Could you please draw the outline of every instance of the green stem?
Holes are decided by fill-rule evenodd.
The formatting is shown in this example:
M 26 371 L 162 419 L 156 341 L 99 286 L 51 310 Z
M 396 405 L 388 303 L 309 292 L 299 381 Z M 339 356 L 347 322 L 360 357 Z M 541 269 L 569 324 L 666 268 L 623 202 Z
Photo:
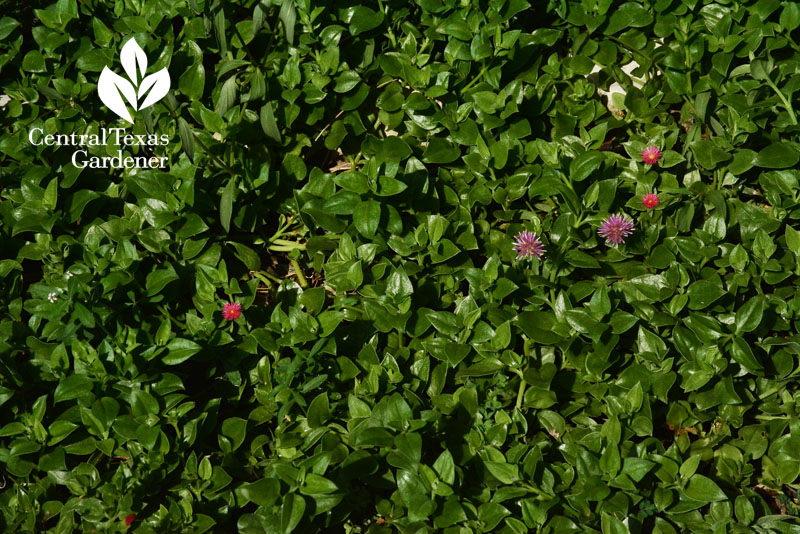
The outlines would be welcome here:
M 520 377 L 520 382 L 517 395 L 516 405 L 515 406 L 517 410 L 521 411 L 522 406 L 524 398 L 525 391 L 527 385 L 524 379 L 523 373 L 517 370 L 513 371 Z
M 516 405 L 516 409 L 520 411 L 523 403 L 526 386 L 524 379 L 520 378 L 520 383 L 517 396 Z
M 289 252 L 293 250 L 306 250 L 306 244 L 297 243 L 297 242 L 280 239 L 275 239 L 266 247 L 270 250 L 278 252 Z
M 560 263 L 553 262 L 554 265 L 552 269 L 548 278 L 549 282 L 553 283 L 555 279 L 555 274 L 560 266 Z M 549 287 L 550 299 L 550 303 L 553 308 L 555 307 L 555 299 L 556 301 L 555 291 L 553 287 Z
M 273 287 L 273 282 L 280 284 L 280 280 L 265 272 L 253 271 L 253 276 L 259 280 L 271 291 Z
M 524 483 L 524 482 L 520 484 L 527 489 L 541 496 L 547 497 L 551 497 L 552 496 L 543 491 L 530 484 Z M 537 532 L 540 532 L 540 528 L 537 528 Z
M 562 253 L 560 249 L 559 249 L 556 257 L 553 262 L 554 267 L 551 270 L 549 274 L 548 279 L 550 282 L 554 282 L 559 268 L 560 268 L 560 263 Z
M 307 245 L 288 240 L 280 239 L 271 239 L 270 243 L 279 246 L 288 247 L 294 249 L 305 250 Z
M 609 36 L 608 38 L 624 48 L 632 54 L 637 54 L 643 57 L 648 61 L 654 64 L 656 63 L 655 60 L 643 52 L 632 48 L 625 43 L 619 39 L 613 36 Z
M 391 42 L 393 48 L 397 48 L 397 42 L 396 37 L 392 29 L 389 14 L 385 9 L 382 1 L 378 0 L 379 10 L 385 15 L 384 20 L 386 24 L 388 32 L 387 35 Z
M 785 37 L 788 41 L 793 49 L 796 51 L 800 51 L 800 46 L 799 48 L 796 42 L 795 42 L 787 32 L 787 36 L 786 34 Z
M 463 95 L 465 91 L 467 91 L 470 87 L 476 83 L 481 80 L 481 79 L 488 69 L 488 65 L 485 65 L 474 79 L 463 88 L 461 89 L 460 93 Z
M 693 88 L 691 77 L 690 55 L 689 51 L 689 47 L 685 45 L 684 47 L 685 57 L 686 64 L 689 71 L 686 76 L 689 87 L 689 94 L 692 94 Z
M 527 339 L 524 341 L 523 348 L 523 353 L 526 358 L 530 356 L 530 347 L 535 342 L 531 339 Z
M 269 273 L 265 271 L 254 271 L 254 274 L 262 276 L 276 283 L 280 283 L 281 281 L 280 279 Z
M 292 259 L 290 262 L 296 273 L 299 285 L 303 288 L 308 288 L 308 282 L 304 276 L 297 260 Z
M 284 220 L 284 222 L 268 241 L 270 242 L 274 242 L 280 238 L 291 224 L 291 220 Z M 283 217 L 283 215 L 280 216 Z
M 553 259 L 553 267 L 549 274 L 548 279 L 551 284 L 554 283 L 563 257 L 565 248 L 569 245 L 570 241 L 565 239 L 561 246 L 557 250 Z M 550 290 L 551 302 L 551 306 L 554 307 L 555 305 L 555 291 L 551 286 Z M 581 218 L 578 220 L 582 222 Z
M 785 108 L 788 112 L 792 123 L 792 125 L 798 125 L 798 121 L 795 113 L 790 102 L 789 102 L 785 96 L 779 89 L 769 76 L 767 76 L 765 81 L 776 93 L 783 104 Z
M 166 306 L 159 306 L 158 309 L 164 315 L 164 319 L 173 322 L 183 329 L 186 329 L 186 323 L 172 317 L 167 310 Z

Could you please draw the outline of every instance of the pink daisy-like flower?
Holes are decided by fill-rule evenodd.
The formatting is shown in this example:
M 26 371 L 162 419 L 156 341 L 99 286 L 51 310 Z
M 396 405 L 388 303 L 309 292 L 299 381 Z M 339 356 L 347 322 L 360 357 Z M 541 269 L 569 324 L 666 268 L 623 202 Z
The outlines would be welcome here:
M 642 199 L 642 203 L 646 208 L 650 209 L 654 208 L 660 204 L 660 201 L 657 195 L 652 193 L 644 195 Z
M 535 232 L 521 231 L 516 237 L 513 249 L 517 251 L 517 259 L 532 256 L 540 260 L 545 251 L 542 242 Z
M 605 238 L 607 244 L 615 247 L 624 242 L 626 237 L 632 233 L 634 229 L 634 222 L 625 215 L 617 215 L 615 214 L 605 219 L 602 223 L 598 232 L 601 237 Z
M 241 304 L 237 302 L 224 304 L 222 312 L 224 318 L 228 320 L 228 321 L 232 321 L 240 317 L 242 308 Z
M 644 162 L 648 165 L 652 165 L 658 162 L 662 154 L 660 150 L 655 146 L 648 146 L 642 153 L 642 158 Z

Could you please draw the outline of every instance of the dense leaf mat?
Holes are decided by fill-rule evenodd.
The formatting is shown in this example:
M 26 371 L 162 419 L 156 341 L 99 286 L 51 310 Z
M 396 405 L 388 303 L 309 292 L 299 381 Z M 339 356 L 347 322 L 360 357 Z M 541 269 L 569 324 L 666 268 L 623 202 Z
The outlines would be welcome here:
M 4 1 L 0 24 L 0 532 L 275 533 L 703 533 L 798 532 L 796 490 L 800 464 L 798 406 L 800 271 L 797 90 L 800 86 L 800 6 L 788 0 L 529 0 L 260 0 L 61 0 L 51 5 Z M 133 126 L 98 99 L 97 82 L 103 67 L 123 73 L 118 50 L 133 36 L 149 58 L 148 74 L 167 67 L 172 85 L 165 99 L 136 112 Z M 40 144 L 45 135 L 94 135 L 121 127 L 133 137 L 83 147 L 82 157 L 168 157 L 166 169 L 73 166 L 74 146 Z M 168 142 L 142 145 L 135 138 L 148 133 Z

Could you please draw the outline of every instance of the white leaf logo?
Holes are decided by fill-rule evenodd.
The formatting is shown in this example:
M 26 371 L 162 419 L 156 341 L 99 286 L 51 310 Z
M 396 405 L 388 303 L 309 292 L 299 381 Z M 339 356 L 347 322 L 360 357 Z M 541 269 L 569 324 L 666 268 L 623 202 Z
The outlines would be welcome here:
M 125 71 L 129 78 L 133 81 L 134 85 L 145 76 L 148 61 L 145 52 L 141 49 L 132 37 L 123 47 L 120 54 L 121 62 Z M 137 62 L 139 67 L 140 76 L 137 77 L 136 68 Z
M 106 66 L 101 73 L 98 83 L 98 93 L 102 102 L 112 111 L 128 122 L 133 123 L 133 119 L 126 105 L 126 101 L 135 111 L 149 107 L 165 97 L 169 90 L 171 83 L 170 77 L 166 68 L 148 76 L 146 74 L 148 63 L 147 56 L 132 37 L 121 49 L 120 58 L 123 67 L 128 79 L 118 75 Z M 141 106 L 137 103 L 144 98 Z
M 112 111 L 124 119 L 132 123 L 133 121 L 120 95 L 123 94 L 135 111 L 137 99 L 135 89 L 129 81 L 113 72 L 106 65 L 102 72 L 98 82 L 98 91 L 101 101 Z
M 142 98 L 146 94 L 149 89 L 150 91 L 143 103 L 140 105 L 139 109 L 144 109 L 154 104 L 163 98 L 167 93 L 170 87 L 170 78 L 167 69 L 163 69 L 143 79 L 138 92 L 138 98 Z

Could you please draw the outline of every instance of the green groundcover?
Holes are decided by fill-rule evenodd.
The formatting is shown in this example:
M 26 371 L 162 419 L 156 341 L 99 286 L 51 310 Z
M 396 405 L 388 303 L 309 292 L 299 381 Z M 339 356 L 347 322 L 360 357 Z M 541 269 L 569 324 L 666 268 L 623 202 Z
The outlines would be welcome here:
M 0 533 L 187 533 L 552 534 L 799 533 L 800 316 L 800 129 L 796 107 L 800 85 L 800 6 L 791 0 L 59 0 L 55 2 L 4 0 L 0 10 Z

